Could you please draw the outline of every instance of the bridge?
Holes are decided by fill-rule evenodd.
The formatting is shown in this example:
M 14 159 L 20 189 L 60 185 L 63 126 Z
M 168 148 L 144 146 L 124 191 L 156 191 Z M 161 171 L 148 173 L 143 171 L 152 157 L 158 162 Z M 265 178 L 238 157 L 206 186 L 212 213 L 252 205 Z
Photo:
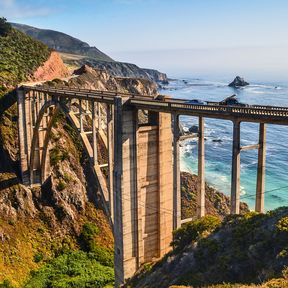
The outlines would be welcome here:
M 88 156 L 102 202 L 113 229 L 115 244 L 115 269 L 116 285 L 120 284 L 133 275 L 142 264 L 160 258 L 170 250 L 173 229 L 177 229 L 186 220 L 181 218 L 180 169 L 179 152 L 179 144 L 181 140 L 179 128 L 179 116 L 184 115 L 199 117 L 198 146 L 198 168 L 197 217 L 205 216 L 205 179 L 204 124 L 205 118 L 215 118 L 233 121 L 233 140 L 231 194 L 231 213 L 238 214 L 240 207 L 240 153 L 245 150 L 258 149 L 257 185 L 255 211 L 264 212 L 266 145 L 266 123 L 288 125 L 288 108 L 271 106 L 254 106 L 248 107 L 228 106 L 211 103 L 205 105 L 187 104 L 187 100 L 175 99 L 163 96 L 154 97 L 150 96 L 62 87 L 55 88 L 22 86 L 17 89 L 18 107 L 18 125 L 21 168 L 23 184 L 30 186 L 44 183 L 50 176 L 49 144 L 53 125 L 58 112 L 63 111 L 79 135 Z M 241 122 L 252 122 L 259 123 L 259 141 L 253 145 L 240 147 Z M 102 164 L 96 148 L 101 142 L 107 150 L 107 158 Z

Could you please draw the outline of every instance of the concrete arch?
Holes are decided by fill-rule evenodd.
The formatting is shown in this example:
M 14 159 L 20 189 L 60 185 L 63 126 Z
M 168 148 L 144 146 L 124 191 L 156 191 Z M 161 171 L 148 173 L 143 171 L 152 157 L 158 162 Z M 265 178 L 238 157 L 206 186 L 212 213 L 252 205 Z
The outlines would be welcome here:
M 39 129 L 45 113 L 48 108 L 53 107 L 57 107 L 58 110 L 60 108 L 59 103 L 53 100 L 49 100 L 42 106 L 37 116 L 37 120 L 33 129 L 33 135 L 31 143 L 31 150 L 29 162 L 30 178 L 30 185 L 34 184 L 34 164 L 35 156 L 37 141 L 39 141 Z M 48 126 L 46 131 L 45 136 L 44 144 L 45 144 L 45 140 L 49 142 L 50 134 L 52 128 L 53 120 L 55 114 L 55 110 L 51 118 L 50 118 Z M 45 146 L 44 145 L 42 155 L 42 159 L 40 159 L 40 163 L 41 167 L 43 163 L 43 159 L 46 161 L 46 159 L 47 151 L 46 151 L 44 150 Z M 41 181 L 42 179 L 42 174 L 41 172 L 40 178 L 41 176 Z M 47 150 L 48 146 L 47 144 L 46 146 L 46 150 Z M 44 158 L 43 157 L 44 152 L 45 154 L 45 158 Z M 51 128 L 49 132 L 48 128 Z M 42 169 L 40 170 L 42 173 Z
M 40 178 L 41 184 L 45 182 L 49 176 L 49 172 L 47 168 L 48 161 L 48 150 L 49 142 L 51 138 L 51 133 L 55 119 L 57 116 L 59 111 L 61 110 L 69 120 L 75 130 L 78 133 L 81 140 L 84 148 L 88 157 L 92 160 L 93 154 L 93 150 L 91 145 L 85 133 L 81 133 L 79 121 L 75 115 L 64 102 L 61 102 L 53 99 L 48 101 L 43 105 L 38 114 L 34 129 L 33 130 L 33 135 L 31 145 L 31 150 L 29 162 L 30 178 L 30 184 L 32 185 L 34 181 L 34 174 L 35 154 L 37 147 L 37 143 L 39 136 L 39 129 L 45 113 L 45 111 L 51 107 L 55 107 L 47 125 L 42 150 L 42 154 L 40 158 L 40 166 L 39 170 L 40 174 Z M 100 194 L 101 200 L 103 204 L 104 209 L 107 215 L 110 215 L 110 210 L 107 201 L 109 198 L 109 194 L 106 182 L 104 178 L 99 165 L 92 165 L 93 167 L 94 174 L 97 180 L 98 186 L 101 192 Z M 109 218 L 111 226 L 113 226 L 111 217 Z
M 46 129 L 45 139 L 44 139 L 42 155 L 41 160 L 41 176 L 40 174 L 41 179 L 41 183 L 43 183 L 47 180 L 49 172 L 48 174 L 47 169 L 47 155 L 49 142 L 51 137 L 51 133 L 55 119 L 59 113 L 60 107 L 59 105 L 56 105 L 56 107 L 52 116 L 50 119 Z

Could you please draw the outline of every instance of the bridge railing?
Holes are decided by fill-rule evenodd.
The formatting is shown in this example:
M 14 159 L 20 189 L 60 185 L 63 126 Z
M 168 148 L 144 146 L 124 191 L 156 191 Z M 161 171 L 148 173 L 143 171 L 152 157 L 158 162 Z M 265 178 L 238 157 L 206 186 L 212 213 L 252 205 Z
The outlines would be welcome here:
M 24 86 L 24 89 L 49 93 L 61 97 L 73 97 L 86 100 L 94 99 L 97 101 L 113 104 L 115 96 L 122 96 L 124 95 L 130 98 L 128 103 L 133 105 L 142 106 L 143 109 L 161 108 L 168 111 L 173 111 L 178 110 L 183 112 L 191 110 L 218 114 L 218 113 L 230 115 L 254 115 L 288 118 L 288 107 L 255 105 L 247 107 L 233 106 L 220 105 L 216 102 L 210 102 L 206 105 L 193 104 L 185 103 L 185 99 L 174 99 L 169 97 L 161 99 L 154 99 L 154 96 L 123 93 L 104 91 L 65 87 L 58 88 L 52 87 L 44 88 L 46 87 L 36 87 Z
M 255 115 L 268 116 L 279 117 L 288 117 L 288 108 L 284 107 L 261 106 L 245 107 L 232 106 L 218 105 L 205 105 L 191 104 L 180 102 L 181 103 L 173 102 L 162 102 L 155 100 L 150 100 L 130 99 L 130 103 L 135 105 L 146 106 L 150 108 L 154 107 L 156 108 L 163 108 L 167 110 L 179 110 L 186 111 L 191 110 L 205 112 L 216 112 L 223 113 L 232 114 Z

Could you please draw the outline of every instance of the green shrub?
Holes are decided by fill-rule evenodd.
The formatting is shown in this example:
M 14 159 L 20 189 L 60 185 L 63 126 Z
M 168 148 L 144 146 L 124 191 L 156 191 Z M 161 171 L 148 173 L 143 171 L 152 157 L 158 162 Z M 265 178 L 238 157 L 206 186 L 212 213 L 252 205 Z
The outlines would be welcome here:
M 103 265 L 111 267 L 113 267 L 114 263 L 114 252 L 110 249 L 103 247 L 99 246 L 95 240 L 95 236 L 99 233 L 99 228 L 93 223 L 88 222 L 83 225 L 81 233 L 79 239 L 80 237 L 80 244 L 83 250 L 87 252 L 90 252 L 93 257 Z
M 12 28 L 12 27 L 8 22 L 7 24 L 7 19 L 3 17 L 0 17 L 0 36 L 4 36 L 4 37 L 8 35 Z
M 1 284 L 0 282 L 0 288 L 13 288 L 13 287 L 9 280 L 5 279 Z
M 276 226 L 278 230 L 278 231 L 283 232 L 288 232 L 288 216 L 287 216 L 285 217 L 284 217 L 277 222 Z
M 61 179 L 57 185 L 57 190 L 59 191 L 63 191 L 67 186 L 67 184 L 63 181 Z
M 69 159 L 69 155 L 68 151 L 63 151 L 57 146 L 55 146 L 50 152 L 50 162 L 52 166 L 54 166 L 58 164 L 58 163 Z
M 113 268 L 104 266 L 100 264 L 92 253 L 86 253 L 82 251 L 72 252 L 61 255 L 48 263 L 37 271 L 32 272 L 29 281 L 23 286 L 26 288 L 74 288 L 105 287 L 105 285 L 113 285 L 114 279 L 114 272 Z
M 44 257 L 42 253 L 36 253 L 33 258 L 34 258 L 34 262 L 37 263 L 38 263 L 43 260 Z
M 174 239 L 172 243 L 171 244 L 175 249 L 179 249 L 183 248 L 187 245 L 191 244 L 192 242 L 197 240 L 199 236 L 201 236 L 205 232 L 209 233 L 213 231 L 218 227 L 219 227 L 221 222 L 219 218 L 212 216 L 208 215 L 208 216 L 203 217 L 194 221 L 187 223 L 177 230 L 173 232 Z

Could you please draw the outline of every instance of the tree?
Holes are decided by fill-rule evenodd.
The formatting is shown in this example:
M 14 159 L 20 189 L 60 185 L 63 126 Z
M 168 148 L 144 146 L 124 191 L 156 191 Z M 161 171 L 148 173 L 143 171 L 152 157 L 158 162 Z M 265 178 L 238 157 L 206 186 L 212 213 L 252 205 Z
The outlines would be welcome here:
M 3 17 L 0 17 L 0 36 L 7 36 L 10 31 L 11 31 L 12 27 L 7 21 L 7 19 Z

